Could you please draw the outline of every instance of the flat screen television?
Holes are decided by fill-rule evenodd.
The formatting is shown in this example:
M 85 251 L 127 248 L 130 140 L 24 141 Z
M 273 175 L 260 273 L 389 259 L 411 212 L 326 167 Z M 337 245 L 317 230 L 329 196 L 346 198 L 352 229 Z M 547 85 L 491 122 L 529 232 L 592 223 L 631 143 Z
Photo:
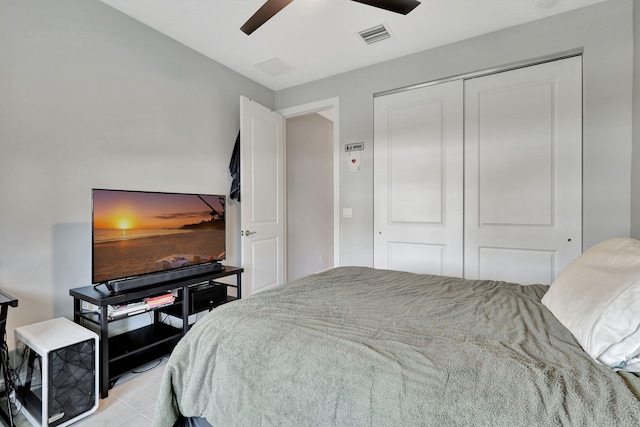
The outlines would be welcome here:
M 208 264 L 216 264 L 225 259 L 225 195 L 220 195 L 93 189 L 92 194 L 92 279 L 94 284 L 109 284 L 146 276 L 160 276 L 165 272 L 174 272 Z M 145 277 L 144 284 L 153 282 Z

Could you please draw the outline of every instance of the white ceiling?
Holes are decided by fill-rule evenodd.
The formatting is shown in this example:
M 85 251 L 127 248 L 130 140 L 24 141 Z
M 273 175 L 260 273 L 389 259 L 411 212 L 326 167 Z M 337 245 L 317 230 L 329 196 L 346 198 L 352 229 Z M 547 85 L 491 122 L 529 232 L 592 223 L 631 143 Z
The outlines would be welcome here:
M 295 0 L 249 36 L 240 31 L 241 26 L 266 0 L 100 0 L 103 2 L 212 59 L 273 90 L 278 90 L 406 55 L 600 2 L 606 0 L 421 0 L 421 4 L 406 16 L 390 12 L 348 0 Z M 383 23 L 393 33 L 391 38 L 369 46 L 359 36 L 359 32 Z M 274 77 L 254 65 L 275 58 L 293 69 Z

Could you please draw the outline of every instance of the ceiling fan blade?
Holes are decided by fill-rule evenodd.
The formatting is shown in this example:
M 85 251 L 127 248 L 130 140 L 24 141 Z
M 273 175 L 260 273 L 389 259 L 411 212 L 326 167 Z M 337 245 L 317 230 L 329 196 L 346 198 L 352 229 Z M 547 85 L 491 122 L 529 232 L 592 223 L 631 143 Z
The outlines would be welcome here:
M 410 12 L 420 4 L 420 1 L 414 0 L 352 0 L 357 2 L 375 7 L 398 13 L 405 15 Z
M 271 18 L 286 6 L 294 0 L 267 0 L 257 12 L 240 28 L 245 34 L 249 35 Z

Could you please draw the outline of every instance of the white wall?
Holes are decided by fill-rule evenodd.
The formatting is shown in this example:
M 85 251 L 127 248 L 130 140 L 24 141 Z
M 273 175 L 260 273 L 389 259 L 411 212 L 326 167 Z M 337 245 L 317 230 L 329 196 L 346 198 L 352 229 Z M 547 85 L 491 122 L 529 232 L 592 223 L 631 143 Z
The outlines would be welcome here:
M 95 0 L 0 0 L 0 288 L 19 299 L 19 307 L 10 309 L 7 329 L 59 316 L 72 317 L 72 301 L 68 289 L 91 284 L 91 188 L 106 188 L 228 194 L 230 183 L 228 164 L 239 126 L 239 96 L 243 94 L 273 108 L 274 93 Z M 229 264 L 239 263 L 239 235 L 227 238 Z M 237 204 L 228 203 L 228 224 L 232 231 L 239 222 Z
M 382 91 L 485 69 L 579 48 L 584 48 L 584 147 L 583 240 L 585 249 L 604 239 L 615 236 L 629 236 L 630 220 L 632 77 L 632 0 L 610 0 L 596 5 L 445 46 L 325 79 L 276 92 L 276 108 L 280 109 L 329 97 L 340 97 L 340 143 L 365 141 L 365 149 L 362 153 L 362 173 L 346 174 L 346 164 L 341 164 L 340 207 L 353 207 L 353 217 L 340 219 L 340 261 L 342 265 L 372 265 L 373 251 L 373 184 L 372 161 L 373 131 L 373 95 Z

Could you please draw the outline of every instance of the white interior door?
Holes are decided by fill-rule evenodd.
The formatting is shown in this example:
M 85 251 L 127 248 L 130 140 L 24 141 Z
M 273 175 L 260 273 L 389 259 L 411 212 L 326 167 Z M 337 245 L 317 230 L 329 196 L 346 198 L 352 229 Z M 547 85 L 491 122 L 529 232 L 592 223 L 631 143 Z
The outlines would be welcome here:
M 247 296 L 266 287 L 284 282 L 285 268 L 284 227 L 285 223 L 284 212 L 285 185 L 284 172 L 284 120 L 281 115 L 243 96 L 240 101 L 241 153 L 241 243 L 241 255 L 244 271 L 242 295 Z
M 582 241 L 582 132 L 581 57 L 575 57 L 468 80 L 465 84 L 465 277 L 473 279 L 495 279 L 524 283 L 551 283 L 567 264 L 581 253 Z
M 463 271 L 463 82 L 459 80 L 374 98 L 374 267 L 423 273 L 462 277 Z

